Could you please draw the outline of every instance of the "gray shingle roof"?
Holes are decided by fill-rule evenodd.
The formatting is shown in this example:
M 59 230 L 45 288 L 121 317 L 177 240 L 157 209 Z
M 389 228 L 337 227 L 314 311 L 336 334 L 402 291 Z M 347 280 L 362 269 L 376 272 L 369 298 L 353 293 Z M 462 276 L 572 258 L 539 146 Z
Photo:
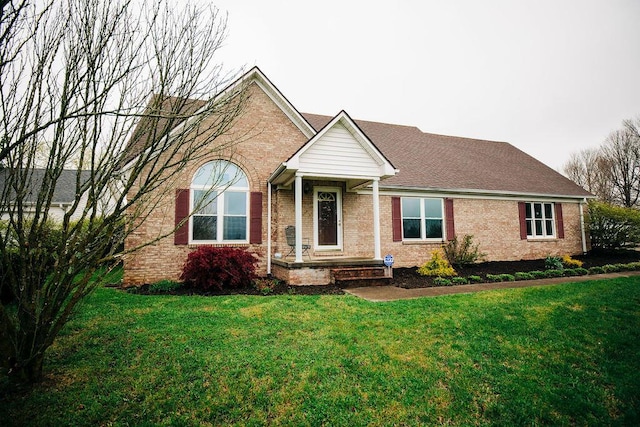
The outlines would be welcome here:
M 354 120 L 362 130 L 399 171 L 397 175 L 381 182 L 381 187 L 401 187 L 460 191 L 464 191 L 548 195 L 578 197 L 590 197 L 591 194 L 551 168 L 508 143 L 456 137 L 425 133 L 416 127 L 389 124 L 359 120 Z M 306 120 L 318 131 L 331 120 L 330 116 L 302 113 Z
M 76 182 L 77 174 L 80 173 L 81 182 L 85 182 L 89 179 L 90 171 L 67 170 L 63 170 L 59 178 L 56 183 L 52 200 L 52 203 L 57 204 L 63 203 L 64 204 L 72 203 L 76 196 Z M 40 187 L 41 188 L 45 172 L 45 169 L 33 169 L 29 187 L 29 191 L 25 199 L 26 202 L 35 202 L 37 198 Z M 0 169 L 0 192 L 4 192 L 7 175 L 10 171 L 7 169 Z M 9 199 L 14 198 L 10 196 Z

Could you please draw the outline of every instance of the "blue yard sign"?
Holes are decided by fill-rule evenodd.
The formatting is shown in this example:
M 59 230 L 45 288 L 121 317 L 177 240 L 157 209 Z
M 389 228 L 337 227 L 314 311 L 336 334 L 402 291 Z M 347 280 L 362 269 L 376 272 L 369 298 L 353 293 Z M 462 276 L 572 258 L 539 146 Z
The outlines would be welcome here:
M 392 267 L 394 262 L 394 259 L 392 255 L 391 254 L 387 254 L 384 258 L 384 265 L 388 267 Z

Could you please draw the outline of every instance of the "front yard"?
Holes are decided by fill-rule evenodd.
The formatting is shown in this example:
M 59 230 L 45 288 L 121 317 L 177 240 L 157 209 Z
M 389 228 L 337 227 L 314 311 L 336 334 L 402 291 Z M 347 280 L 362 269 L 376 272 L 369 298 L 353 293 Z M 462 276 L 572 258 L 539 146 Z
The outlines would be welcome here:
M 637 425 L 640 421 L 640 277 L 627 278 L 373 304 L 347 295 L 216 296 L 149 296 L 129 294 L 116 289 L 97 289 L 51 349 L 45 364 L 46 381 L 23 395 L 1 395 L 0 424 L 5 425 L 367 425 L 602 424 Z

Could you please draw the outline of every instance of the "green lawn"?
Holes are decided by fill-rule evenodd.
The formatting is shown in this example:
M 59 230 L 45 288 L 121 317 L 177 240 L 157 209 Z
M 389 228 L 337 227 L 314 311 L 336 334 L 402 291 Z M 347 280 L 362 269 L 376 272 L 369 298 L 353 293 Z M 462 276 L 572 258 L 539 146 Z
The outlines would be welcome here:
M 253 296 L 189 297 L 130 295 L 114 289 L 100 289 L 84 303 L 81 310 L 49 352 L 45 367 L 47 380 L 29 393 L 0 400 L 0 424 L 24 425 L 350 425 L 513 425 L 566 424 L 632 425 L 640 423 L 640 277 L 382 303 L 370 303 L 351 296 Z

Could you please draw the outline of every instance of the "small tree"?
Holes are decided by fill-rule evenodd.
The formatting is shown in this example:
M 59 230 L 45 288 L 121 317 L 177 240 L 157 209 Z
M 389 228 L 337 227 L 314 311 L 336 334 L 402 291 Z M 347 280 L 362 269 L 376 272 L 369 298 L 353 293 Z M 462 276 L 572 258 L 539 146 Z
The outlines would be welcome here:
M 589 201 L 588 216 L 586 224 L 591 238 L 591 246 L 595 249 L 610 249 L 621 248 L 627 246 L 634 246 L 640 243 L 640 213 L 637 209 L 620 207 L 596 201 Z
M 479 244 L 473 244 L 473 235 L 464 235 L 461 241 L 458 240 L 458 236 L 457 235 L 445 245 L 443 247 L 444 254 L 450 264 L 456 267 L 461 267 L 467 265 L 473 264 L 484 259 L 486 254 L 479 251 Z
M 0 29 L 0 121 L 2 177 L 0 208 L 6 220 L 0 234 L 1 293 L 8 289 L 15 299 L 0 306 L 0 363 L 15 381 L 31 382 L 41 379 L 43 356 L 78 305 L 99 283 L 93 279 L 98 268 L 112 269 L 124 255 L 116 250 L 162 199 L 161 188 L 171 188 L 171 182 L 192 160 L 211 156 L 235 142 L 232 136 L 220 141 L 242 110 L 246 91 L 242 85 L 227 87 L 233 76 L 224 74 L 214 59 L 226 33 L 226 19 L 213 7 L 197 8 L 163 0 L 138 1 L 59 0 L 47 2 L 2 2 Z M 72 187 L 76 196 L 57 229 L 61 239 L 51 242 L 49 209 L 64 168 L 78 168 Z M 40 179 L 34 179 L 35 167 L 44 171 Z M 145 241 L 128 250 L 135 251 L 152 242 Z

